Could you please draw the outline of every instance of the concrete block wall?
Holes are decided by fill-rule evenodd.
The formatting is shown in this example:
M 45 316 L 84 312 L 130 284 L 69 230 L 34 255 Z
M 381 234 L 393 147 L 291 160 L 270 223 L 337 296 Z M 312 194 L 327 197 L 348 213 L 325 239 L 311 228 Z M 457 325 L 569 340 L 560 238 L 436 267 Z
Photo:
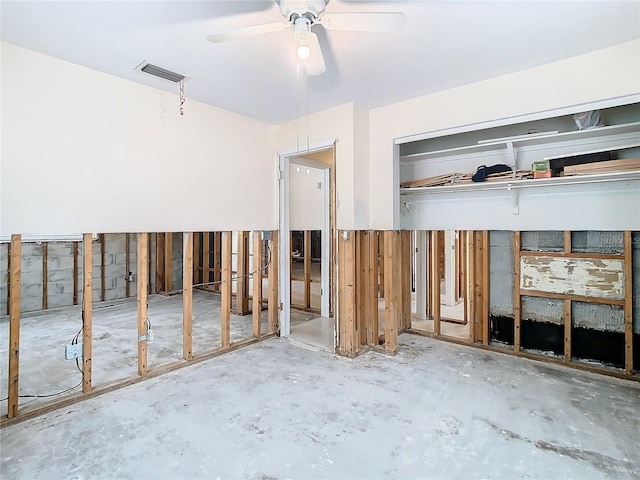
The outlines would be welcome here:
M 489 254 L 490 270 L 490 293 L 489 297 L 490 301 L 490 315 L 497 316 L 513 316 L 513 308 L 514 286 L 515 279 L 514 274 L 514 259 L 513 232 L 509 231 L 491 231 L 489 235 L 490 250 Z
M 506 231 L 490 231 L 490 312 L 492 316 L 513 317 L 514 277 L 513 233 Z M 622 307 L 579 302 L 573 302 L 572 309 L 573 326 L 608 332 L 624 332 L 624 311 Z M 572 231 L 572 251 L 583 253 L 623 254 L 624 250 L 623 233 L 615 231 Z M 521 319 L 562 325 L 564 321 L 564 301 L 545 298 L 522 296 Z M 521 248 L 525 251 L 560 252 L 564 251 L 564 231 L 527 231 L 521 233 Z M 633 260 L 634 331 L 640 334 L 640 236 L 640 232 L 632 232 Z
M 183 233 L 173 233 L 172 238 L 173 255 L 172 256 L 172 283 L 171 290 L 177 290 L 182 289 L 183 285 Z
M 66 306 L 73 304 L 74 287 L 73 276 L 73 242 L 52 242 L 48 244 L 48 283 L 47 287 L 48 293 L 48 308 L 54 308 Z M 82 242 L 78 242 L 78 258 L 79 266 L 82 267 Z M 82 276 L 79 274 L 78 287 L 79 291 L 78 298 L 81 299 L 81 294 Z
M 74 286 L 73 271 L 73 242 L 47 242 L 47 305 L 49 309 L 73 305 Z M 22 243 L 21 267 L 21 312 L 27 312 L 42 310 L 43 270 L 42 243 L 26 243 Z M 126 235 L 122 233 L 104 235 L 105 287 L 105 301 L 112 301 L 126 298 L 127 271 L 126 264 Z M 8 244 L 3 242 L 0 246 L 0 316 L 7 316 L 8 252 Z M 93 301 L 98 303 L 101 299 L 101 243 L 97 239 L 93 244 L 92 260 L 93 270 L 93 283 L 92 287 Z M 173 239 L 173 283 L 172 289 L 182 289 L 182 233 L 175 233 Z M 137 234 L 129 234 L 129 269 L 132 273 L 132 282 L 130 282 L 130 297 L 135 298 L 137 290 Z M 83 243 L 78 241 L 77 263 L 78 267 L 78 283 L 77 302 L 81 305 L 83 294 Z M 151 234 L 149 244 L 149 254 L 152 259 L 150 277 L 151 291 L 155 292 L 156 277 L 155 256 L 155 235 Z

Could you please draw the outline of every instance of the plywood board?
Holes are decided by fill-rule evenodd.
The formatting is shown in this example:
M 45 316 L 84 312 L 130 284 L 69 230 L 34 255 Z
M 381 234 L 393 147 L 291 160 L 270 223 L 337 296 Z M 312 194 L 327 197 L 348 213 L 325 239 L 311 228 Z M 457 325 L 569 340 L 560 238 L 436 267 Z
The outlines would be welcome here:
M 616 259 L 588 258 L 568 258 L 544 256 L 527 256 L 520 259 L 520 290 L 552 293 L 562 295 L 577 296 L 620 300 L 624 298 L 624 261 Z

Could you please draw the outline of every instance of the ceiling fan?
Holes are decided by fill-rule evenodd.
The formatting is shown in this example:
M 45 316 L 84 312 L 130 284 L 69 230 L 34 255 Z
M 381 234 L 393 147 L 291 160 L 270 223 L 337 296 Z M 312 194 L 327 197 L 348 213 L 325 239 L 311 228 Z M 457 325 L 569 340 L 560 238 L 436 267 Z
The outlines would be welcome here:
M 396 32 L 404 25 L 405 18 L 403 13 L 394 12 L 323 13 L 330 0 L 275 0 L 286 22 L 276 22 L 251 26 L 224 32 L 217 33 L 207 36 L 207 40 L 214 43 L 219 43 L 293 28 L 297 47 L 296 51 L 298 58 L 304 61 L 305 68 L 308 75 L 319 75 L 325 71 L 326 67 L 317 35 L 311 30 L 314 25 L 319 24 L 327 30 L 339 30 L 369 32 Z

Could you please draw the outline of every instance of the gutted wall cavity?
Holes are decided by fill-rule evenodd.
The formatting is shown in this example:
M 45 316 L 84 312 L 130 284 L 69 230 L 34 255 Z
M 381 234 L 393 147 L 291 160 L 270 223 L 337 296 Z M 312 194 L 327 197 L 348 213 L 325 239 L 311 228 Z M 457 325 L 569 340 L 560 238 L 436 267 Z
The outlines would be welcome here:
M 489 255 L 490 267 L 490 315 L 495 316 L 504 316 L 513 317 L 514 281 L 514 261 L 513 232 L 509 231 L 490 231 L 490 251 Z
M 83 267 L 83 242 L 61 241 L 45 242 L 23 242 L 21 248 L 21 312 L 29 312 L 73 305 L 82 303 Z M 135 297 L 137 288 L 137 234 L 129 234 L 128 255 L 129 259 L 127 268 L 127 235 L 123 233 L 103 234 L 93 241 L 92 256 L 93 273 L 92 292 L 94 302 L 102 301 L 104 291 L 104 302 L 127 298 L 127 284 L 129 291 L 129 297 Z M 9 243 L 1 243 L 0 248 L 0 315 L 8 314 L 7 296 L 8 290 L 8 261 Z M 182 233 L 174 233 L 172 240 L 172 290 L 182 289 Z M 156 291 L 156 246 L 155 235 L 149 234 L 149 256 L 152 260 L 149 264 L 149 280 L 151 291 Z M 46 274 L 46 301 L 43 295 L 44 283 L 43 278 Z M 77 272 L 76 284 L 74 288 L 74 268 Z M 101 268 L 104 261 L 104 275 Z M 74 267 L 74 248 L 76 258 Z
M 515 317 L 513 302 L 516 284 L 520 287 L 520 345 L 523 350 L 563 357 L 567 347 L 564 330 L 566 313 L 571 312 L 571 336 L 569 346 L 573 360 L 593 361 L 620 368 L 625 366 L 624 349 L 625 339 L 624 306 L 618 302 L 623 302 L 626 282 L 632 282 L 632 309 L 634 340 L 634 364 L 638 370 L 640 359 L 640 289 L 640 232 L 632 232 L 632 278 L 625 277 L 624 233 L 619 231 L 571 231 L 571 255 L 564 256 L 566 236 L 564 231 L 524 231 L 520 233 L 521 246 L 520 275 L 518 279 L 514 279 L 514 232 L 491 231 L 490 289 L 491 340 L 499 344 L 513 344 Z M 580 297 L 588 297 L 583 301 L 579 301 Z M 620 257 L 605 257 L 613 254 Z

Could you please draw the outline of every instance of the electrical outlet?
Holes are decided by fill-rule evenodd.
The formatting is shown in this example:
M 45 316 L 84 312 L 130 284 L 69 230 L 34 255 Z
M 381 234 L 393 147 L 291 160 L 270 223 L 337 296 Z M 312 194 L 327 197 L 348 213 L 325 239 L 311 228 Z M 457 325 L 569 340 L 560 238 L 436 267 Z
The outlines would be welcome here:
M 155 338 L 154 330 L 150 329 L 148 331 L 148 343 L 153 343 L 153 342 Z
M 76 343 L 78 344 L 65 345 L 65 360 L 69 360 L 83 357 L 83 343 Z

